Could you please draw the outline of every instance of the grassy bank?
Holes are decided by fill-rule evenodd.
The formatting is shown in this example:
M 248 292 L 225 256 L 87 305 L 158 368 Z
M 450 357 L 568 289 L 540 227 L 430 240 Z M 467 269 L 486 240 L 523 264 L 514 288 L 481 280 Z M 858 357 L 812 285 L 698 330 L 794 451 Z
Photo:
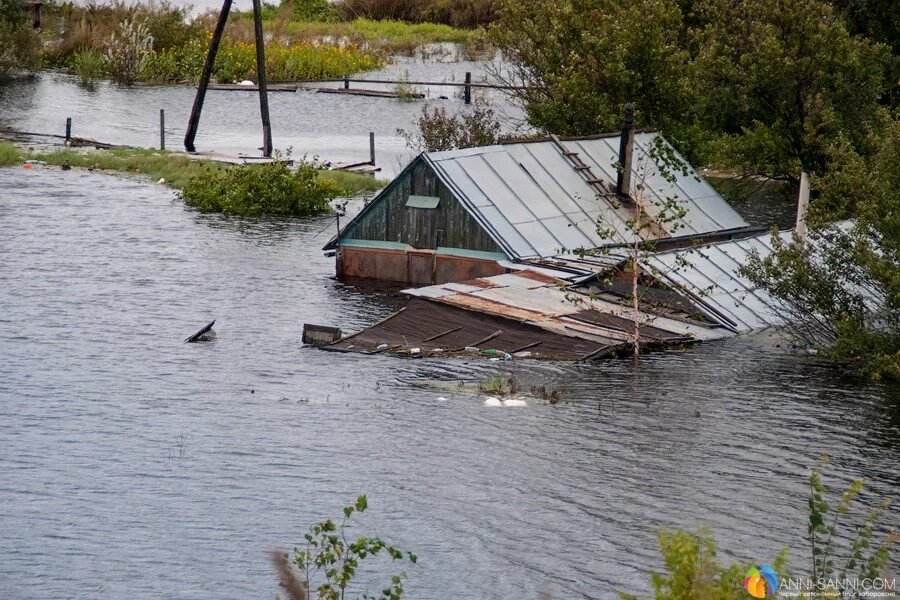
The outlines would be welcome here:
M 451 43 L 464 45 L 467 54 L 474 55 L 484 50 L 487 45 L 484 29 L 462 29 L 443 24 L 427 23 L 410 23 L 391 19 L 381 20 L 358 18 L 345 21 L 295 20 L 280 16 L 264 21 L 264 29 L 276 38 L 295 43 L 310 42 L 319 43 L 323 40 L 345 44 L 383 55 L 396 54 L 412 55 L 416 49 L 428 44 Z M 252 14 L 240 14 L 229 26 L 227 32 L 230 38 L 250 43 L 253 39 Z
M 99 78 L 110 78 L 121 83 L 148 82 L 196 81 L 200 76 L 215 20 L 211 13 L 190 19 L 186 10 L 163 2 L 145 5 L 95 4 L 82 7 L 69 3 L 45 5 L 42 60 L 45 66 L 71 69 L 87 83 Z M 263 25 L 267 36 L 266 69 L 270 80 L 337 78 L 381 67 L 387 62 L 385 54 L 376 44 L 364 49 L 348 37 L 323 39 L 289 34 L 277 19 Z M 256 63 L 252 22 L 238 16 L 231 17 L 216 60 L 213 78 L 223 83 L 256 78 Z
M 266 48 L 266 73 L 270 81 L 286 81 L 306 79 L 333 79 L 382 67 L 388 62 L 381 53 L 363 49 L 352 44 L 324 44 L 303 40 L 297 41 L 269 43 Z M 195 81 L 199 80 L 208 48 L 210 34 L 203 40 L 191 40 L 183 45 L 153 52 L 148 56 L 140 76 L 141 80 L 150 82 Z M 256 80 L 256 56 L 253 42 L 224 39 L 217 55 L 213 75 L 218 82 L 227 83 L 245 80 Z
M 16 166 L 26 160 L 43 162 L 47 164 L 145 176 L 154 182 L 164 178 L 166 184 L 180 191 L 188 203 L 206 211 L 249 215 L 268 214 L 301 216 L 322 211 L 326 199 L 375 192 L 386 183 L 366 175 L 318 169 L 306 164 L 298 164 L 298 169 L 289 171 L 285 162 L 268 165 L 238 166 L 191 158 L 182 154 L 145 149 L 120 149 L 89 151 L 62 149 L 45 152 L 34 151 L 24 152 L 10 142 L 0 142 L 0 166 Z
M 139 82 L 157 83 L 199 80 L 215 20 L 212 12 L 192 18 L 186 10 L 164 2 L 129 6 L 122 3 L 76 5 L 71 3 L 45 4 L 40 49 L 30 53 L 34 61 L 17 60 L 23 68 L 31 68 L 40 63 L 47 67 L 71 69 L 87 84 L 99 78 L 109 78 L 124 84 Z M 486 37 L 483 28 L 466 29 L 444 24 L 383 19 L 377 20 L 349 13 L 320 15 L 295 11 L 291 3 L 279 7 L 267 6 L 264 11 L 267 75 L 272 82 L 305 79 L 333 79 L 383 67 L 394 53 L 411 54 L 424 45 L 438 43 L 459 43 L 465 46 L 466 56 L 473 57 L 487 49 Z M 213 80 L 224 83 L 257 78 L 252 13 L 234 11 L 229 18 L 214 67 Z M 38 36 L 20 24 L 20 34 Z

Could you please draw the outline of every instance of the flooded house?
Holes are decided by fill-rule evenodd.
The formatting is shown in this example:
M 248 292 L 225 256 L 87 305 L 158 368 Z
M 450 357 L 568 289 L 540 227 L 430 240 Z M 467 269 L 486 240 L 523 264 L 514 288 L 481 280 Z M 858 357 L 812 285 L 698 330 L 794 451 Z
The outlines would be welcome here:
M 777 305 L 764 293 L 755 289 L 738 271 L 751 252 L 765 255 L 772 251 L 770 233 L 748 225 L 708 183 L 685 165 L 662 175 L 651 157 L 661 151 L 682 160 L 656 131 L 636 131 L 627 124 L 621 133 L 578 138 L 519 141 L 478 148 L 421 154 L 330 241 L 324 250 L 335 253 L 338 276 L 373 278 L 416 285 L 404 291 L 411 299 L 406 307 L 366 330 L 328 343 L 328 350 L 434 355 L 474 351 L 504 358 L 523 357 L 587 360 L 628 352 L 637 337 L 642 347 L 650 349 L 728 337 L 779 324 Z M 637 276 L 640 304 L 636 324 L 629 250 L 637 238 L 650 243 L 639 263 Z M 674 203 L 680 210 L 663 214 Z
M 579 138 L 551 138 L 440 152 L 426 152 L 417 157 L 323 248 L 336 256 L 337 276 L 371 278 L 418 285 L 437 284 L 508 273 L 511 263 L 538 262 L 557 256 L 571 256 L 572 251 L 632 242 L 635 237 L 673 243 L 727 237 L 749 226 L 708 183 L 690 169 L 672 171 L 670 179 L 658 173 L 649 156 L 659 146 L 678 156 L 657 132 L 626 129 L 620 133 Z M 656 219 L 669 198 L 677 203 L 683 214 L 676 219 Z M 639 203 L 646 226 L 631 228 Z M 635 200 L 631 191 L 638 180 L 643 185 L 643 198 Z M 626 165 L 620 174 L 617 164 Z
M 525 263 L 509 273 L 403 290 L 412 299 L 405 308 L 369 328 L 331 344 L 329 349 L 362 352 L 385 351 L 421 355 L 484 351 L 507 358 L 542 358 L 572 360 L 590 360 L 629 352 L 634 339 L 635 325 L 631 284 L 621 277 L 628 267 L 628 254 L 613 252 L 584 266 L 573 260 L 562 265 Z M 764 256 L 772 250 L 771 233 L 760 233 L 727 240 L 667 250 L 647 256 L 641 264 L 639 282 L 639 343 L 647 350 L 730 337 L 783 323 L 775 300 L 756 288 L 737 270 L 753 251 Z

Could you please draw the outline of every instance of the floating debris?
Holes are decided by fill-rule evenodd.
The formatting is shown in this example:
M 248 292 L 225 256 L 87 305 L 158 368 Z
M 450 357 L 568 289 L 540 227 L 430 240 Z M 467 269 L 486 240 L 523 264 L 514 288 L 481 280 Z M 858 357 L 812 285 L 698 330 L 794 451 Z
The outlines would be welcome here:
M 186 343 L 206 342 L 213 341 L 216 337 L 216 332 L 212 329 L 217 320 L 214 320 L 196 333 L 185 340 Z

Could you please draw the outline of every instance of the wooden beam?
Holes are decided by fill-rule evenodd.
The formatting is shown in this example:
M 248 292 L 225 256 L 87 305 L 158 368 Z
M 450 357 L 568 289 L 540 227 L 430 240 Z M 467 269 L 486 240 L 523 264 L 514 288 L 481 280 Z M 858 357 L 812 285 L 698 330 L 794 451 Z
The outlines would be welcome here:
M 230 9 L 232 4 L 232 0 L 224 0 L 218 19 L 215 26 L 196 95 L 189 119 L 188 127 L 184 139 L 184 144 L 187 151 L 195 152 L 195 139 L 199 125 L 199 120 L 218 49 Z
M 443 332 L 427 338 L 421 341 L 426 342 L 431 341 L 438 338 L 460 330 L 462 329 L 462 326 L 447 330 Z
M 263 30 L 262 25 L 261 0 L 253 0 L 254 21 L 257 64 L 257 73 L 260 102 L 260 107 L 263 131 L 263 155 L 270 158 L 272 154 L 272 143 L 269 110 L 267 96 Z

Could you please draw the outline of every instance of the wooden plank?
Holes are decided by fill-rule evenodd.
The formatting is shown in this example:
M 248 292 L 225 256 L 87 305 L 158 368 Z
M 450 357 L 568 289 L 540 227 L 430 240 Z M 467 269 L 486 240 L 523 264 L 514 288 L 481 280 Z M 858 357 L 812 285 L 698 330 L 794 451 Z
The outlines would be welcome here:
M 427 338 L 421 341 L 426 342 L 431 341 L 438 338 L 460 330 L 464 327 L 460 326 L 443 332 Z
M 223 84 L 210 84 L 207 88 L 211 90 L 230 91 L 259 91 L 259 85 Z M 267 85 L 265 89 L 269 92 L 297 92 L 298 86 L 294 85 Z
M 524 350 L 540 345 L 542 343 L 541 341 L 537 341 L 517 348 L 508 352 L 511 354 L 511 355 Z
M 490 335 L 478 341 L 468 345 L 468 346 L 473 347 L 477 347 L 482 344 L 495 338 L 502 334 L 503 332 L 502 330 L 498 330 Z
M 605 345 L 607 346 L 602 346 L 585 356 L 580 360 L 586 361 L 590 360 L 594 358 L 601 358 L 618 349 L 621 345 Z
M 319 93 L 339 94 L 391 98 L 398 98 L 399 96 L 396 92 L 385 90 L 359 89 L 357 88 L 352 89 L 334 88 L 318 88 L 315 90 Z M 404 94 L 405 97 L 418 98 L 424 98 L 426 95 L 419 93 Z

